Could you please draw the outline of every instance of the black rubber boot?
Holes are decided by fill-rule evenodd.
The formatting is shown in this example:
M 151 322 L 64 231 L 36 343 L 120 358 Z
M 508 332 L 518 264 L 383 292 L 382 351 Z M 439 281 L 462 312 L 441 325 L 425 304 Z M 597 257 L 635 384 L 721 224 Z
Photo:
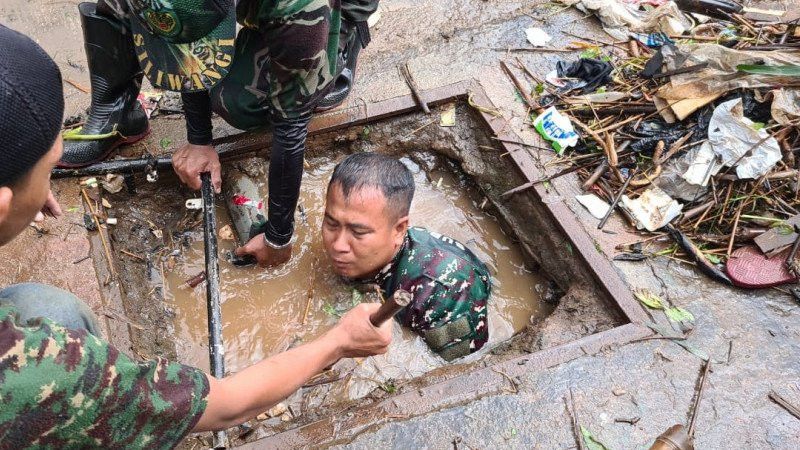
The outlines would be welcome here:
M 362 22 L 353 22 L 342 19 L 339 48 L 339 56 L 337 62 L 339 73 L 336 77 L 330 90 L 320 102 L 315 111 L 325 111 L 339 106 L 348 96 L 354 83 L 358 56 L 361 50 L 366 47 L 370 40 L 369 28 L 366 21 Z
M 64 132 L 64 153 L 58 166 L 71 168 L 86 166 L 104 159 L 115 149 L 121 145 L 142 140 L 149 132 L 149 124 L 145 111 L 137 99 L 140 89 L 143 74 L 137 60 L 131 34 L 119 21 L 96 14 L 96 5 L 92 3 L 81 3 L 79 7 L 91 85 L 91 104 L 88 118 L 82 127 Z

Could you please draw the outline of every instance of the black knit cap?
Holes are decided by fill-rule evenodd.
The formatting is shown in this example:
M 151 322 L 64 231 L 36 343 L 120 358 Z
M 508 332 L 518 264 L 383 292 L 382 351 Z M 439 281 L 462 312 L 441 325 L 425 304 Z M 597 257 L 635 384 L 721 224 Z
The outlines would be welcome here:
M 64 108 L 63 91 L 61 75 L 57 66 L 44 50 L 28 37 L 4 26 L 0 25 L 0 186 L 11 184 L 27 173 L 51 148 L 61 130 Z

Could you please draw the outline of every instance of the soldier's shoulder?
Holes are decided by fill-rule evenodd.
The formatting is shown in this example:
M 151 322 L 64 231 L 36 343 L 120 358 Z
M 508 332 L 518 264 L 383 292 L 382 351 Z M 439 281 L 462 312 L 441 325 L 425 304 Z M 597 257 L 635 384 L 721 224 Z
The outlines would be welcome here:
M 409 229 L 409 234 L 415 254 L 413 256 L 422 267 L 422 273 L 428 278 L 447 286 L 451 285 L 466 278 L 472 278 L 472 274 L 488 279 L 488 271 L 483 263 L 467 248 L 455 239 L 421 227 L 414 227 Z
M 413 227 L 409 229 L 409 235 L 415 249 L 420 257 L 428 256 L 438 260 L 445 259 L 448 261 L 455 261 L 461 267 L 472 268 L 482 271 L 487 271 L 484 263 L 468 248 L 460 242 L 446 235 L 420 227 Z

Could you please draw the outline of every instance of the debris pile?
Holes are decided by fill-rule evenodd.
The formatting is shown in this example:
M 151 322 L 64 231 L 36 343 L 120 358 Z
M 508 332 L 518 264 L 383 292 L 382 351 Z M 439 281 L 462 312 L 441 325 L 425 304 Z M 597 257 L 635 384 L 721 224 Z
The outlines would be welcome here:
M 611 38 L 600 40 L 563 32 L 576 38 L 566 49 L 580 51 L 579 60 L 561 60 L 542 77 L 515 57 L 500 63 L 529 109 L 531 124 L 551 145 L 556 155 L 545 167 L 559 167 L 558 172 L 537 182 L 576 172 L 583 182 L 584 194 L 576 199 L 600 220 L 600 229 L 614 210 L 621 212 L 645 236 L 638 243 L 621 246 L 617 259 L 640 260 L 657 255 L 689 260 L 717 281 L 748 287 L 764 287 L 797 281 L 800 264 L 794 262 L 800 217 L 800 114 L 800 12 L 749 9 L 725 0 L 635 1 L 627 0 L 564 0 L 566 4 L 596 15 Z M 543 45 L 542 32 L 527 30 L 528 41 Z M 535 181 L 509 191 L 507 196 L 533 186 Z M 668 248 L 651 244 L 670 241 Z

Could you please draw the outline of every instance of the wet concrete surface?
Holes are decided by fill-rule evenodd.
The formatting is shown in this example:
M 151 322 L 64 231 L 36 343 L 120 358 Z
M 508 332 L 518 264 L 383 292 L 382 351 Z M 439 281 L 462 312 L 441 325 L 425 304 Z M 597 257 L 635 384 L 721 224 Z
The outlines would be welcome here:
M 674 423 L 686 423 L 700 368 L 700 359 L 671 342 L 649 341 L 614 348 L 520 378 L 517 394 L 493 395 L 466 405 L 384 425 L 361 433 L 347 448 L 454 448 L 453 439 L 462 438 L 457 448 L 576 448 L 563 397 L 572 388 L 581 423 L 610 448 L 645 448 L 659 434 Z M 690 267 L 660 259 L 652 263 L 614 263 L 631 288 L 647 287 L 692 312 L 698 320 L 688 342 L 712 355 L 714 361 L 698 419 L 696 448 L 793 449 L 800 440 L 800 422 L 766 398 L 772 388 L 794 403 L 800 405 L 800 353 L 798 347 L 800 307 L 790 297 L 777 291 L 744 291 L 717 286 Z M 539 26 L 550 32 L 558 46 L 575 38 L 563 32 L 607 40 L 594 19 L 582 19 L 578 12 L 542 2 L 383 0 L 381 21 L 373 32 L 373 42 L 360 59 L 358 84 L 349 102 L 354 105 L 409 93 L 395 66 L 406 60 L 422 89 L 478 77 L 495 103 L 502 108 L 512 130 L 527 142 L 539 142 L 523 120 L 525 112 L 496 62 L 506 55 L 490 48 L 524 45 L 524 27 Z M 0 5 L 0 22 L 32 35 L 56 60 L 67 78 L 88 87 L 75 1 L 7 0 Z M 595 220 L 572 199 L 578 188 L 574 177 L 567 176 L 552 182 L 552 189 L 566 199 L 605 254 L 613 256 L 616 243 L 638 240 L 616 216 L 606 228 L 616 234 L 598 233 Z M 520 58 L 538 75 L 544 75 L 569 53 L 519 53 Z M 177 146 L 184 140 L 180 120 L 156 120 L 153 143 L 166 136 Z M 88 95 L 65 85 L 69 115 L 88 106 Z M 35 253 L 47 251 L 46 242 L 27 233 L 23 248 Z M 1 274 L 14 273 L 20 262 L 15 256 L 0 260 Z M 744 2 L 749 5 L 785 8 L 794 2 Z M 29 274 L 59 283 L 54 270 Z M 63 195 L 62 204 L 79 204 L 74 193 Z M 636 425 L 617 423 L 614 419 L 640 417 Z M 86 298 L 98 298 L 93 283 L 85 294 Z M 90 280 L 85 271 L 77 279 Z M 83 238 L 74 245 L 86 245 Z

